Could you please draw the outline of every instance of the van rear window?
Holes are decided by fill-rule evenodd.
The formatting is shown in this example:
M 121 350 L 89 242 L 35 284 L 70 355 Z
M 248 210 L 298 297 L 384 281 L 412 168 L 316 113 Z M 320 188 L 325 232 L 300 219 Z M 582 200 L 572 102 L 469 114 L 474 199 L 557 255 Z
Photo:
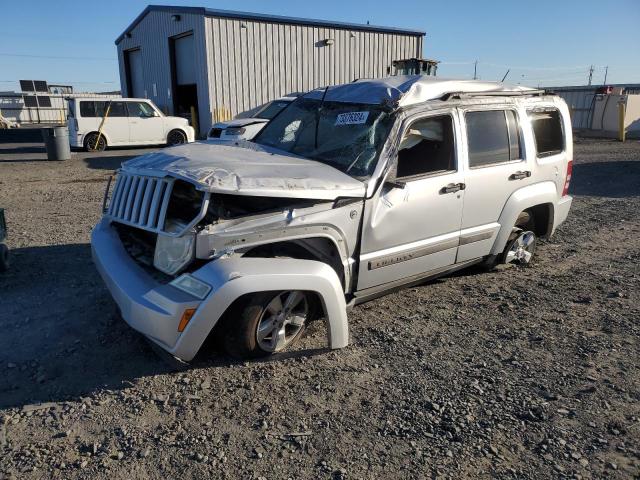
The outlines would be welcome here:
M 534 135 L 537 153 L 537 157 L 544 157 L 554 155 L 562 152 L 565 148 L 561 114 L 557 109 L 550 109 L 543 111 L 529 111 L 528 114 L 530 118 Z

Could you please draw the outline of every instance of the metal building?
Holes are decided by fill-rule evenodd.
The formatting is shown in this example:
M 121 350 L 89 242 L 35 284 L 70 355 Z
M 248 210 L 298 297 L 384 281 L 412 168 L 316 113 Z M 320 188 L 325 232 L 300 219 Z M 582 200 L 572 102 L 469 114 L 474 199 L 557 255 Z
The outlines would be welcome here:
M 166 113 L 190 117 L 191 107 L 195 108 L 201 134 L 213 123 L 250 111 L 271 100 L 294 92 L 305 92 L 320 86 L 349 82 L 357 78 L 380 77 L 392 74 L 394 60 L 422 57 L 424 32 L 397 28 L 277 16 L 193 7 L 148 6 L 116 40 L 123 96 L 150 98 Z

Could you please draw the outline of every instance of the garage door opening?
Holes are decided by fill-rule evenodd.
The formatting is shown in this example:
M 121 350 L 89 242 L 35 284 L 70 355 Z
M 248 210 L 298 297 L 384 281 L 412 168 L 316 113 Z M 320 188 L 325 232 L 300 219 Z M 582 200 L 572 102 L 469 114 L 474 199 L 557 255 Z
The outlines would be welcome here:
M 145 98 L 146 96 L 144 89 L 142 58 L 141 48 L 139 48 L 124 51 L 125 69 L 127 91 L 128 97 L 141 98 Z
M 195 63 L 194 39 L 193 32 L 189 32 L 179 36 L 170 38 L 170 45 L 173 103 L 175 115 L 187 118 L 192 126 L 196 127 L 198 116 L 198 98 Z

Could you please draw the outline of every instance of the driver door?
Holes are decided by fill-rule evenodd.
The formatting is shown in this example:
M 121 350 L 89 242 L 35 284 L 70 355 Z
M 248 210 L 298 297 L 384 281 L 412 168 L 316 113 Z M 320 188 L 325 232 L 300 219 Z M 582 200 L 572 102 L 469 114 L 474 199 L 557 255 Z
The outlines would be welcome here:
M 457 117 L 450 112 L 433 115 L 414 117 L 403 131 L 399 148 L 395 179 L 396 186 L 385 182 L 365 204 L 357 290 L 361 290 L 406 282 L 455 264 L 460 233 L 464 195 L 464 173 L 460 168 L 458 145 L 459 129 Z
M 128 109 L 130 129 L 130 143 L 135 144 L 158 144 L 166 142 L 166 137 L 164 129 L 164 122 L 152 106 L 146 102 L 129 101 L 131 102 L 126 102 Z

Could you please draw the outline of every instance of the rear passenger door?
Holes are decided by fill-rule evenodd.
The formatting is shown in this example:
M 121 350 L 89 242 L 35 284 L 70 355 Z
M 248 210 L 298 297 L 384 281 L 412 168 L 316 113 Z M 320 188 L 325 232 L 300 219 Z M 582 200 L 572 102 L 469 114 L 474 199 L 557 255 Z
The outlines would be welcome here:
M 515 106 L 504 106 L 479 109 L 461 109 L 461 122 L 463 126 L 466 164 L 465 181 L 466 186 L 460 235 L 460 245 L 458 249 L 457 262 L 478 258 L 489 254 L 501 226 L 497 222 L 507 200 L 514 191 L 532 183 L 532 166 L 526 157 L 520 112 Z
M 129 143 L 129 124 L 126 110 L 124 102 L 120 101 L 96 101 L 96 115 L 99 121 L 104 116 L 109 105 L 110 107 L 106 118 L 103 125 L 103 131 L 108 139 L 109 145 L 120 145 Z

